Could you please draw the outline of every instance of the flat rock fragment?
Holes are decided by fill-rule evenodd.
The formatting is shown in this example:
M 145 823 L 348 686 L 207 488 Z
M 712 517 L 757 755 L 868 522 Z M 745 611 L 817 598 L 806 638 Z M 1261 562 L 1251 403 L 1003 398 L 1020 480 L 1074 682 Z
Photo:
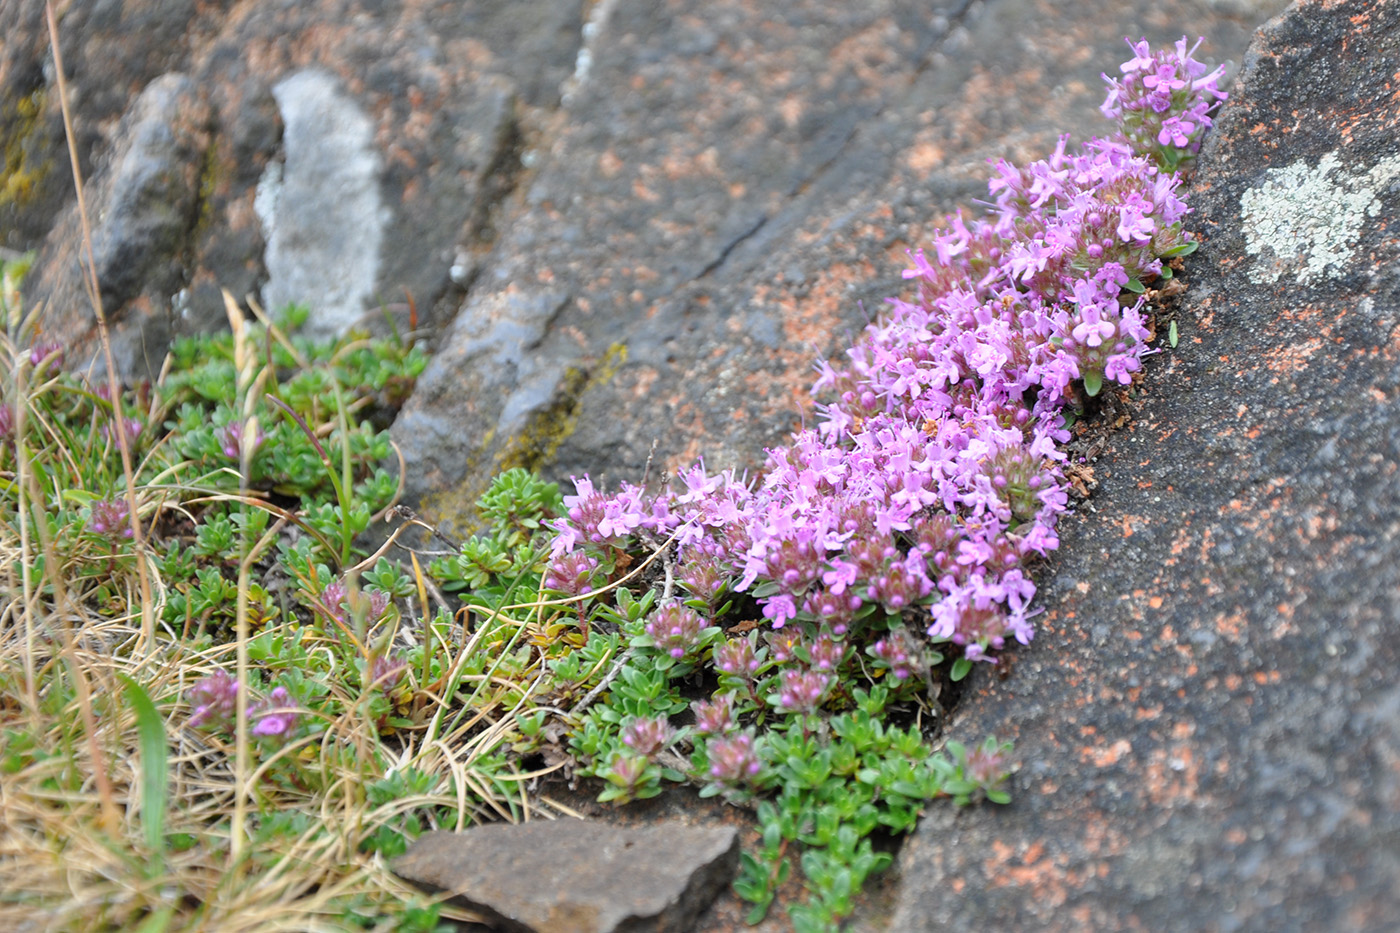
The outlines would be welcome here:
M 733 827 L 695 827 L 669 822 L 636 827 L 619 827 L 593 821 L 561 820 L 479 826 L 461 833 L 440 831 L 424 834 L 394 865 L 395 873 L 420 886 L 454 893 L 456 901 L 491 919 L 500 929 L 519 933 L 677 933 L 690 929 L 698 915 L 733 878 L 738 866 L 738 836 Z

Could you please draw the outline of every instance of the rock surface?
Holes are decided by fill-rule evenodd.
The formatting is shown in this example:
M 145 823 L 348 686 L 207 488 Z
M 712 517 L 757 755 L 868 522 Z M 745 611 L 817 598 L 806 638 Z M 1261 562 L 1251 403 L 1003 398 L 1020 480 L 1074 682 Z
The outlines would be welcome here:
M 470 504 L 502 465 L 636 480 L 655 449 L 653 475 L 705 452 L 712 468 L 753 465 L 801 419 L 814 352 L 837 353 L 885 297 L 902 291 L 903 249 L 921 244 L 939 214 L 982 194 L 988 158 L 1036 159 L 1060 132 L 1101 133 L 1099 72 L 1122 58 L 1121 36 L 1207 36 L 1207 55 L 1241 59 L 1251 30 L 1280 4 L 1234 0 L 1043 3 L 1032 0 L 685 2 L 548 0 L 521 18 L 508 3 L 341 0 L 181 3 L 120 0 L 70 6 L 62 26 L 82 163 L 98 210 L 94 249 L 128 372 L 150 371 L 167 333 L 221 321 L 219 291 L 296 299 L 295 273 L 311 275 L 313 303 L 339 290 L 340 322 L 411 292 L 440 349 L 394 432 L 409 461 L 410 492 L 434 519 L 470 525 Z M 1044 592 L 1040 635 L 1004 681 L 980 671 L 958 709 L 954 738 L 1014 737 L 1023 766 L 1011 807 L 932 810 L 901 858 L 894 920 L 864 918 L 869 930 L 1388 930 L 1400 907 L 1400 689 L 1395 685 L 1400 515 L 1400 252 L 1393 219 L 1400 208 L 1400 11 L 1393 2 L 1304 3 L 1262 32 L 1200 168 L 1193 203 L 1207 244 L 1190 262 L 1181 344 L 1151 364 L 1134 420 L 1100 456 L 1093 506 L 1069 521 Z M 50 298 L 50 333 L 84 331 L 76 227 L 40 3 L 0 3 L 1 238 L 5 247 L 43 247 L 32 296 Z M 298 152 L 348 152 L 359 167 L 318 191 Z M 322 250 L 329 229 L 360 237 L 342 249 Z
M 1134 423 L 1100 456 L 1094 508 L 1069 521 L 1046 588 L 1039 635 L 1004 681 L 984 675 L 960 707 L 953 735 L 967 741 L 991 731 L 1015 740 L 1022 766 L 1012 806 L 931 813 L 901 856 L 902 893 L 891 929 L 968 931 L 988 929 L 1210 931 L 1392 930 L 1400 913 L 1400 648 L 1400 481 L 1400 237 L 1393 219 L 1400 214 L 1400 9 L 1393 3 L 1305 3 L 1268 25 L 1255 41 L 1230 104 L 1202 155 L 1192 204 L 1206 245 L 1191 259 L 1181 344 L 1150 370 Z
M 668 933 L 690 929 L 696 917 L 735 876 L 739 857 L 738 833 L 731 827 L 694 827 L 670 822 L 626 828 L 590 821 L 562 820 L 479 826 L 461 833 L 440 831 L 424 834 L 394 865 L 395 873 L 423 887 L 454 893 L 457 902 L 490 919 L 499 929 L 524 933 Z
M 514 185 L 524 127 L 557 105 L 559 84 L 571 73 L 582 37 L 582 0 L 551 0 L 532 4 L 527 18 L 502 5 L 458 0 L 430 5 L 369 0 L 184 4 L 150 0 L 116 0 L 105 4 L 70 4 L 59 26 L 81 165 L 92 190 L 110 187 L 136 141 L 130 110 L 153 80 L 182 73 L 197 91 L 194 99 L 171 102 L 160 116 L 166 125 L 205 133 L 198 146 L 172 148 L 164 171 L 182 181 L 177 192 L 148 191 L 142 208 L 182 220 L 175 248 L 136 269 L 98 269 L 105 302 L 119 334 L 119 365 L 131 375 L 145 375 L 159 368 L 168 334 L 219 327 L 225 319 L 220 289 L 276 304 L 295 301 L 328 308 L 311 329 L 340 330 L 352 318 L 400 309 L 411 294 L 424 325 L 449 318 L 492 240 L 495 207 Z M 0 187 L 0 246 L 41 249 L 27 295 L 50 304 L 44 327 L 81 350 L 91 350 L 95 325 L 81 285 L 76 217 L 42 2 L 0 5 L 0 125 L 5 161 Z M 194 181 L 191 204 L 184 179 Z M 332 162 L 308 167 L 307 158 Z M 326 248 L 332 235 L 343 248 Z
M 1172 42 L 1186 32 L 1210 36 L 1211 54 L 1239 58 L 1265 4 L 1234 8 L 1102 0 L 1054 5 L 1018 0 L 983 3 L 889 0 L 851 5 L 823 0 L 762 4 L 725 0 L 694 6 L 622 0 L 601 5 L 587 78 L 573 87 L 556 129 L 536 147 L 537 165 L 522 182 L 523 199 L 393 433 L 412 464 L 408 491 L 434 519 L 470 521 L 472 504 L 499 468 L 527 465 L 565 482 L 571 474 L 637 481 L 653 457 L 652 477 L 705 455 L 711 468 L 756 466 L 803 418 L 816 353 L 839 353 L 888 296 L 901 291 L 906 248 L 920 244 L 940 213 L 985 195 L 988 158 L 1039 159 L 1066 130 L 1081 138 L 1104 131 L 1100 71 L 1123 59 L 1125 34 Z

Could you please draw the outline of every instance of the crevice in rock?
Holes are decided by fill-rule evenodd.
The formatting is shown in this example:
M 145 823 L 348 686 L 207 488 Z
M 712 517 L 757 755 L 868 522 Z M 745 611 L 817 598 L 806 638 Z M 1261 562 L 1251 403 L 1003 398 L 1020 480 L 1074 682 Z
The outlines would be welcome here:
M 736 237 L 721 250 L 717 257 L 704 267 L 691 281 L 697 281 L 706 277 L 725 263 L 734 250 L 747 240 L 753 237 L 768 223 L 769 217 L 765 214 L 747 230 Z
M 517 190 L 524 167 L 522 160 L 525 144 L 519 101 L 513 97 L 509 102 L 509 111 L 498 129 L 491 158 L 482 172 L 479 192 L 466 226 L 465 245 L 474 250 L 484 250 L 492 246 L 500 236 L 497 227 L 500 210 L 508 198 Z

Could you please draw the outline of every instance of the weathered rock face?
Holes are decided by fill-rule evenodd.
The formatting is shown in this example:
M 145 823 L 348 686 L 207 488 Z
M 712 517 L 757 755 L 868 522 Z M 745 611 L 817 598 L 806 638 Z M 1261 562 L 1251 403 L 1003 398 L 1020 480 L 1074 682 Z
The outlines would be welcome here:
M 1185 31 L 1210 35 L 1216 54 L 1241 56 L 1253 19 L 1170 4 L 1089 2 L 1052 7 L 1021 0 L 930 6 L 924 2 L 827 3 L 642 3 L 600 4 L 587 75 L 573 87 L 555 128 L 536 148 L 537 166 L 522 182 L 523 200 L 394 431 L 413 469 L 408 488 L 438 520 L 464 515 L 498 469 L 524 464 L 565 482 L 570 474 L 637 481 L 652 456 L 652 478 L 704 454 L 712 468 L 753 467 L 811 411 L 807 394 L 816 353 L 838 353 L 902 283 L 906 247 L 919 244 L 939 213 L 986 195 L 987 157 L 1039 158 L 1065 130 L 1082 137 L 1102 131 L 1100 69 L 1122 59 L 1124 34 L 1173 41 Z
M 449 892 L 460 903 L 490 919 L 497 929 L 522 933 L 678 933 L 692 928 L 696 917 L 736 875 L 739 858 L 738 833 L 731 827 L 693 827 L 671 822 L 627 829 L 596 822 L 567 819 L 481 826 L 459 833 L 441 831 L 424 834 L 394 865 L 395 873 L 431 890 Z
M 313 329 L 333 330 L 384 305 L 402 321 L 407 292 L 427 325 L 455 324 L 396 433 L 412 464 L 409 497 L 428 501 L 432 517 L 452 519 L 469 510 L 493 470 L 515 464 L 538 467 L 554 478 L 589 472 L 609 479 L 637 478 L 655 446 L 656 470 L 707 454 L 713 466 L 753 466 L 800 418 L 815 352 L 837 353 L 900 282 L 905 250 L 941 212 L 982 194 L 988 156 L 1039 157 L 1065 131 L 1100 131 L 1098 70 L 1120 57 L 1122 35 L 1209 36 L 1221 57 L 1239 54 L 1262 9 L 1279 0 L 1214 5 L 1106 1 L 1052 7 L 1027 1 L 858 4 L 545 0 L 528 6 L 457 0 L 433 5 L 370 1 L 71 4 L 59 23 L 81 165 L 94 195 L 94 218 L 114 255 L 140 255 L 138 262 L 98 268 L 105 306 L 116 324 L 119 364 L 132 375 L 158 368 L 168 333 L 221 326 L 223 288 L 274 307 L 291 299 L 313 306 Z M 48 302 L 47 329 L 91 347 L 91 312 L 80 279 L 77 229 L 42 3 L 0 4 L 0 238 L 10 248 L 43 247 L 28 293 Z M 185 75 L 191 91 L 148 111 L 140 124 L 174 143 L 162 149 L 140 220 L 98 220 L 122 163 L 136 147 L 134 102 L 161 75 Z
M 1393 221 L 1400 209 L 1400 9 L 1392 3 L 1301 4 L 1259 33 L 1223 118 L 1201 158 L 1193 203 L 1206 244 L 1188 265 L 1188 310 L 1179 347 L 1150 369 L 1136 421 L 1099 460 L 1095 509 L 1069 522 L 1046 591 L 1040 635 L 1005 681 L 983 676 L 960 708 L 954 734 L 966 740 L 993 731 L 1017 741 L 1020 792 L 1011 806 L 932 815 L 902 854 L 903 894 L 892 928 L 902 930 L 1389 930 L 1400 913 L 1400 691 L 1394 675 L 1400 660 L 1400 483 L 1400 235 Z
M 513 186 L 523 123 L 557 104 L 559 83 L 571 73 L 581 35 L 581 0 L 532 3 L 528 17 L 503 5 L 459 1 L 432 5 L 335 0 L 307 3 L 194 4 L 125 0 L 72 6 L 59 25 L 81 162 L 95 197 L 91 214 L 113 256 L 141 256 L 136 262 L 98 263 L 105 308 L 117 323 L 119 363 L 133 375 L 158 369 L 169 331 L 204 329 L 224 321 L 221 288 L 275 306 L 294 300 L 318 308 L 311 329 L 326 332 L 413 295 L 424 324 L 450 317 L 493 235 L 493 208 Z M 5 135 L 6 166 L 0 205 L 0 241 L 9 248 L 43 247 L 28 295 L 49 305 L 46 329 L 89 348 L 94 328 L 80 279 L 77 207 L 63 193 L 71 188 L 41 2 L 0 6 L 6 41 L 0 60 L 0 129 Z M 153 175 L 137 188 L 136 218 L 102 218 L 108 190 L 124 191 L 122 174 L 134 151 L 144 151 Z M 186 94 L 151 101 L 153 81 L 178 81 L 184 75 Z M 142 133 L 169 136 L 174 142 L 157 153 L 143 150 Z

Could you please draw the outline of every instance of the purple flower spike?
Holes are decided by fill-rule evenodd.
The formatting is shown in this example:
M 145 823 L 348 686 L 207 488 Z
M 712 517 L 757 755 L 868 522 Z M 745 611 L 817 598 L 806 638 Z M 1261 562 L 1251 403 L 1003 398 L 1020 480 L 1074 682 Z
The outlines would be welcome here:
M 90 517 L 86 526 L 87 531 L 100 535 L 114 542 L 120 539 L 130 539 L 134 536 L 129 519 L 129 511 L 127 501 L 123 498 L 95 500 L 90 507 Z
M 672 601 L 657 610 L 646 624 L 645 629 L 657 648 L 668 653 L 673 658 L 679 660 L 699 646 L 706 624 L 696 612 L 677 601 Z
M 394 655 L 373 656 L 368 667 L 370 683 L 386 695 L 390 694 L 400 683 L 408 666 L 407 662 L 402 658 Z
M 806 713 L 815 712 L 832 681 L 832 676 L 814 671 L 786 670 L 781 677 L 781 687 L 778 697 L 778 705 L 787 712 Z
M 734 787 L 749 785 L 761 774 L 762 766 L 755 749 L 753 735 L 747 731 L 726 737 L 713 739 L 706 748 L 710 764 L 709 775 L 716 782 Z
M 188 721 L 190 726 L 232 730 L 236 711 L 236 702 L 238 682 L 223 670 L 218 670 L 213 674 L 199 681 L 189 690 L 188 701 L 193 709 Z
M 41 340 L 31 347 L 29 357 L 31 365 L 36 368 L 47 362 L 54 370 L 62 368 L 65 357 L 65 351 L 63 345 L 58 340 Z
M 219 442 L 222 453 L 232 460 L 238 461 L 241 457 L 241 450 L 243 430 L 243 423 L 239 421 L 231 421 L 224 427 L 215 432 Z M 254 457 L 265 441 L 265 433 L 259 426 L 251 444 L 250 455 Z
M 732 638 L 716 648 L 714 652 L 714 666 L 721 672 L 734 677 L 751 678 L 760 667 L 760 662 L 755 652 L 753 641 L 749 638 Z
M 698 701 L 692 706 L 695 717 L 695 731 L 703 736 L 724 735 L 735 726 L 732 694 L 721 694 L 708 701 Z
M 279 686 L 272 691 L 267 700 L 256 705 L 250 712 L 250 718 L 255 718 L 251 734 L 262 737 L 277 737 L 288 738 L 298 723 L 301 714 L 296 710 L 288 708 L 295 705 L 287 689 Z
M 649 758 L 663 750 L 675 739 L 676 733 L 664 716 L 638 718 L 633 720 L 622 730 L 621 742 L 638 756 Z
M 569 596 L 581 596 L 592 592 L 595 573 L 599 565 L 599 560 L 580 551 L 560 555 L 551 561 L 544 582 L 544 587 Z

